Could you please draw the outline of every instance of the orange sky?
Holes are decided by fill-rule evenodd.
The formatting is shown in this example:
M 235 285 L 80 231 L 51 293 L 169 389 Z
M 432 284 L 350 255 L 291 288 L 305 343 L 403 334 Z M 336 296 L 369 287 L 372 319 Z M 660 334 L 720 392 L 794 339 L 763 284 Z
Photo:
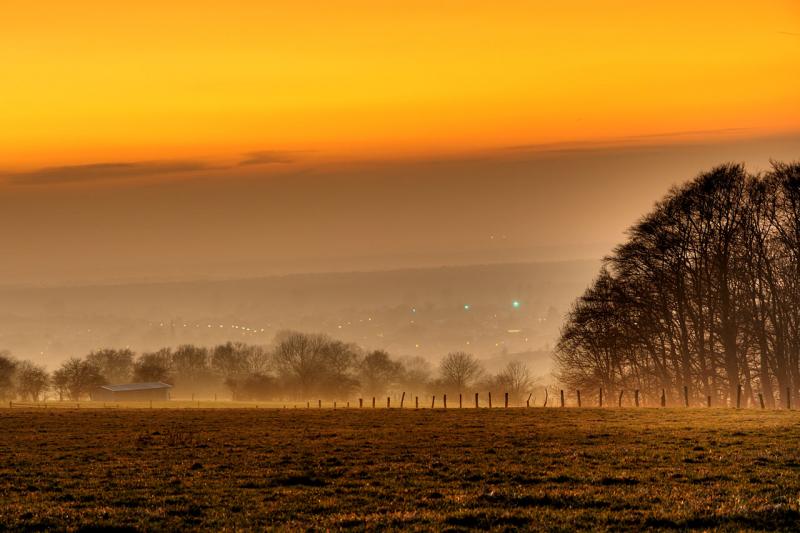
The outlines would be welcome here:
M 349 1 L 175 1 L 3 0 L 0 13 L 0 171 L 24 171 L 48 166 L 190 158 L 229 159 L 260 150 L 314 150 L 332 158 L 465 151 L 535 143 L 606 140 L 685 131 L 711 132 L 734 129 L 739 136 L 797 131 L 800 121 L 800 6 L 796 0 L 684 1 L 665 2 L 573 0 L 554 2 L 405 0 L 401 2 Z

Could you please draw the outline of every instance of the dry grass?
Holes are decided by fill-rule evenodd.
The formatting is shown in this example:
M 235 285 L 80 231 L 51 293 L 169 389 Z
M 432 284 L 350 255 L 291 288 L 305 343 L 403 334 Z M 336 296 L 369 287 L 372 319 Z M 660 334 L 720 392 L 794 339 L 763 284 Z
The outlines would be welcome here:
M 0 409 L 0 525 L 12 530 L 105 528 L 111 526 L 142 530 L 305 528 L 507 529 L 520 527 L 570 531 L 577 529 L 792 529 L 800 520 L 800 413 L 722 410 L 592 409 L 397 410 L 135 409 Z

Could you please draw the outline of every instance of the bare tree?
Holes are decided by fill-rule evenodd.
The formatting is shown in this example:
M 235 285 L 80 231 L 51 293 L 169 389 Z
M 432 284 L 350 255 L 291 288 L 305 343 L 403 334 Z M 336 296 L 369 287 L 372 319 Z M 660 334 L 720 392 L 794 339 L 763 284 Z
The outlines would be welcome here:
M 213 370 L 217 372 L 225 384 L 232 392 L 234 399 L 239 399 L 241 387 L 248 387 L 252 390 L 259 390 L 271 386 L 271 377 L 267 373 L 271 365 L 269 354 L 263 347 L 238 342 L 234 343 L 229 342 L 213 349 L 211 357 L 211 365 Z
M 20 397 L 34 402 L 39 401 L 49 386 L 50 378 L 44 367 L 35 364 L 29 361 L 24 361 L 19 364 L 16 374 L 16 387 L 17 393 Z
M 117 384 L 130 382 L 132 376 L 133 368 L 134 353 L 129 349 L 107 349 L 90 352 L 86 357 L 86 361 L 99 369 L 100 373 L 108 383 Z
M 320 390 L 323 394 L 332 397 L 342 397 L 347 395 L 357 388 L 358 382 L 356 375 L 358 362 L 360 358 L 359 348 L 354 344 L 333 340 L 326 343 L 323 347 L 322 353 L 323 357 L 322 362 L 322 380 Z
M 483 372 L 481 365 L 473 355 L 468 353 L 459 351 L 460 352 L 452 352 L 443 358 L 440 364 L 440 373 L 443 385 L 459 392 L 466 390 L 474 381 L 478 379 Z
M 106 381 L 100 372 L 99 368 L 93 364 L 79 358 L 71 358 L 62 365 L 54 376 L 54 381 L 57 387 L 73 401 L 77 401 L 89 394 L 96 388 L 106 383 Z
M 51 384 L 53 388 L 58 396 L 59 401 L 64 401 L 65 398 L 69 396 L 69 377 L 66 369 L 62 367 L 54 371 L 51 380 Z
M 509 393 L 515 402 L 519 402 L 522 396 L 527 396 L 534 382 L 528 366 L 524 362 L 518 361 L 510 361 L 502 371 L 498 374 L 497 379 L 498 384 Z
M 185 393 L 192 393 L 201 390 L 209 391 L 219 386 L 221 380 L 219 375 L 212 369 L 210 352 L 208 348 L 190 344 L 186 344 L 169 351 L 170 359 L 170 368 L 176 391 L 181 391 Z
M 352 391 L 358 384 L 356 373 L 360 354 L 357 346 L 332 339 L 325 335 L 317 334 L 307 334 L 291 331 L 283 331 L 276 336 L 273 358 L 274 368 L 287 386 L 294 389 L 300 396 L 308 398 L 312 395 L 331 397 L 340 397 Z
M 0 399 L 6 400 L 14 398 L 14 379 L 18 364 L 7 351 L 0 351 Z
M 403 366 L 400 362 L 392 360 L 390 356 L 386 351 L 380 350 L 376 350 L 367 354 L 359 364 L 358 373 L 361 390 L 368 395 L 386 394 L 391 385 L 395 383 L 401 378 L 403 370 Z
M 242 343 L 235 343 L 229 342 L 225 344 L 216 346 L 212 351 L 211 358 L 211 367 L 215 371 L 224 379 L 228 379 L 247 374 L 250 370 L 248 354 L 248 346 Z
M 283 379 L 296 386 L 301 396 L 308 397 L 314 390 L 321 380 L 324 373 L 324 359 L 323 350 L 329 339 L 323 335 L 311 335 L 290 331 L 279 333 L 276 337 L 276 346 L 273 353 L 274 363 L 279 374 Z
M 170 350 L 161 350 L 157 352 L 142 354 L 134 363 L 133 377 L 134 381 L 141 383 L 152 382 L 163 382 L 173 384 L 173 378 L 171 370 Z

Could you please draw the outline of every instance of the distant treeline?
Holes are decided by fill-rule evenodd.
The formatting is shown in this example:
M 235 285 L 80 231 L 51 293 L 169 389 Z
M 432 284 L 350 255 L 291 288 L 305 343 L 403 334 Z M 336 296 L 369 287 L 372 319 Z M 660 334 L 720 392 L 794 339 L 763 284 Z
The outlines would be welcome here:
M 527 366 L 519 361 L 511 361 L 503 371 L 495 375 L 486 372 L 474 356 L 464 352 L 452 352 L 442 358 L 437 369 L 421 357 L 397 358 L 382 350 L 367 351 L 352 343 L 347 343 L 319 334 L 285 331 L 278 334 L 270 347 L 231 342 L 210 348 L 193 345 L 183 345 L 138 355 L 129 349 L 105 349 L 92 352 L 84 357 L 69 359 L 51 374 L 44 368 L 27 361 L 17 361 L 7 353 L 0 353 L 0 398 L 39 401 L 47 396 L 61 400 L 87 399 L 92 391 L 101 385 L 137 382 L 164 382 L 174 385 L 173 397 L 208 397 L 220 392 L 229 392 L 233 400 L 323 399 L 348 399 L 357 394 L 380 397 L 394 392 L 455 393 L 473 390 L 509 392 L 514 401 L 520 401 L 536 384 Z
M 687 385 L 695 402 L 705 402 L 707 397 L 722 403 L 733 401 L 740 385 L 747 400 L 762 392 L 768 405 L 785 404 L 800 389 L 800 164 L 774 163 L 770 171 L 757 175 L 749 174 L 742 165 L 722 165 L 671 191 L 650 213 L 628 231 L 629 239 L 608 257 L 596 281 L 574 305 L 561 334 L 556 355 L 561 381 L 570 388 L 640 389 L 654 400 L 664 388 L 668 397 L 677 402 Z

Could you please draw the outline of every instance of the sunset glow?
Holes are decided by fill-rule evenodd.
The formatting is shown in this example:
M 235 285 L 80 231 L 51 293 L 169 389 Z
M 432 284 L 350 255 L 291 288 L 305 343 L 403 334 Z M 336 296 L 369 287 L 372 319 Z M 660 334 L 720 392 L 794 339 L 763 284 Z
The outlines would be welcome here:
M 333 157 L 368 158 L 381 155 L 456 152 L 530 144 L 625 139 L 682 132 L 704 136 L 785 133 L 800 125 L 800 4 L 791 0 L 768 2 L 637 2 L 629 1 L 503 2 L 397 2 L 190 2 L 8 1 L 0 7 L 0 59 L 3 81 L 0 87 L 0 157 L 7 172 L 51 165 L 197 157 L 228 158 L 259 150 L 314 150 Z

